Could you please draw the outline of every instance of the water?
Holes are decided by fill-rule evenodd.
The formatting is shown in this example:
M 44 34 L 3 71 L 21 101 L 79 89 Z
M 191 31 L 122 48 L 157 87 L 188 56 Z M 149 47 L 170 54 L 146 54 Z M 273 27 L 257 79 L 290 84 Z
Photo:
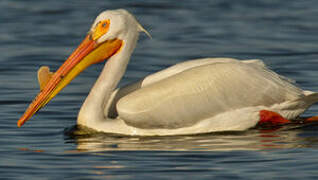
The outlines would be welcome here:
M 28 1 L 16 0 L 1 0 L 0 5 L 0 94 L 0 114 L 1 118 L 0 129 L 0 179 L 165 179 L 317 179 L 318 125 L 292 126 L 274 130 L 253 129 L 243 132 L 233 132 L 188 136 L 166 137 L 125 137 L 103 134 L 80 134 L 74 129 L 77 113 L 92 84 L 98 75 L 103 65 L 99 64 L 89 68 L 77 78 L 45 108 L 22 128 L 16 128 L 16 122 L 38 91 L 36 72 L 41 65 L 49 65 L 54 71 L 59 66 L 83 38 L 93 20 L 102 10 L 109 9 L 124 8 L 135 14 L 140 22 L 152 34 L 153 40 L 142 34 L 125 76 L 120 85 L 126 84 L 171 65 L 189 59 L 204 57 L 219 57 L 223 56 L 243 59 L 252 58 L 262 59 L 276 72 L 296 80 L 301 87 L 309 90 L 318 91 L 318 49 L 317 45 L 318 39 L 318 2 L 313 0 L 302 1 L 264 0 L 247 1 L 216 0 L 210 1 L 134 1 L 80 0 L 54 1 L 32 0 Z M 316 105 L 304 114 L 310 116 L 318 113 L 318 106 Z

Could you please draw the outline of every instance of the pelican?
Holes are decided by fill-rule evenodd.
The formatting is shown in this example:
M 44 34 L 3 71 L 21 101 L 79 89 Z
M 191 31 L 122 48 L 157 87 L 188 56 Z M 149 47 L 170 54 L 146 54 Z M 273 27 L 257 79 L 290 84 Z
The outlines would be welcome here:
M 90 65 L 107 60 L 101 73 L 78 113 L 77 124 L 100 132 L 142 136 L 154 136 L 175 135 L 196 134 L 220 131 L 242 131 L 253 127 L 260 122 L 266 122 L 287 123 L 296 118 L 312 105 L 318 101 L 318 93 L 314 92 L 301 90 L 290 80 L 275 73 L 266 67 L 262 60 L 240 60 L 229 58 L 209 58 L 187 61 L 150 75 L 135 83 L 121 88 L 116 87 L 123 76 L 138 39 L 140 31 L 149 34 L 138 22 L 135 17 L 126 10 L 120 9 L 105 11 L 98 15 L 85 38 L 78 47 L 68 58 L 55 73 L 51 72 L 48 67 L 41 67 L 38 71 L 38 78 L 41 90 L 16 124 L 20 127 L 55 96 L 81 72 Z M 306 120 L 314 120 L 316 116 Z

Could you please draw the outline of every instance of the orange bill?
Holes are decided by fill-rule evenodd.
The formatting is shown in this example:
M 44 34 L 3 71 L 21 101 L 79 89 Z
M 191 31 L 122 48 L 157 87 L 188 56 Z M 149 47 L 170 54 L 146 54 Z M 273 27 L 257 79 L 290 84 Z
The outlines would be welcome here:
M 51 77 L 32 102 L 17 123 L 17 126 L 20 127 L 36 113 L 39 109 L 43 107 L 55 96 L 67 85 L 81 72 L 89 66 L 93 64 L 101 62 L 108 58 L 112 56 L 117 52 L 118 52 L 123 43 L 122 40 L 117 39 L 111 40 L 107 40 L 101 43 L 98 43 L 88 34 L 81 44 L 78 47 L 61 66 Z

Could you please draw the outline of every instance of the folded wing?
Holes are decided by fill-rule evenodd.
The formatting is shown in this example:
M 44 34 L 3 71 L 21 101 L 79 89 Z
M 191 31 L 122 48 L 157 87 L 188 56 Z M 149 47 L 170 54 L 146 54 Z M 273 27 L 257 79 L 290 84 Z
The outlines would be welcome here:
M 232 60 L 223 62 L 222 61 L 193 67 L 177 73 L 168 77 L 136 90 L 121 98 L 117 104 L 117 110 L 120 118 L 130 125 L 141 128 L 178 128 L 190 126 L 200 121 L 231 110 L 247 107 L 260 106 L 269 106 L 287 101 L 294 100 L 304 96 L 302 91 L 291 83 L 267 68 L 259 61 L 255 62 L 247 61 L 244 62 Z

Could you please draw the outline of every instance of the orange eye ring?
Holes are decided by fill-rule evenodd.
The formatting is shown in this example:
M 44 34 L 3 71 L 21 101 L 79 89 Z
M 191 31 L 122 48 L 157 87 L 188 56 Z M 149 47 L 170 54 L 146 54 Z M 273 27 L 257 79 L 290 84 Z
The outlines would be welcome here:
M 96 26 L 95 30 L 92 34 L 92 39 L 95 40 L 99 39 L 102 36 L 108 32 L 110 24 L 110 20 L 108 19 L 106 20 L 100 21 Z

